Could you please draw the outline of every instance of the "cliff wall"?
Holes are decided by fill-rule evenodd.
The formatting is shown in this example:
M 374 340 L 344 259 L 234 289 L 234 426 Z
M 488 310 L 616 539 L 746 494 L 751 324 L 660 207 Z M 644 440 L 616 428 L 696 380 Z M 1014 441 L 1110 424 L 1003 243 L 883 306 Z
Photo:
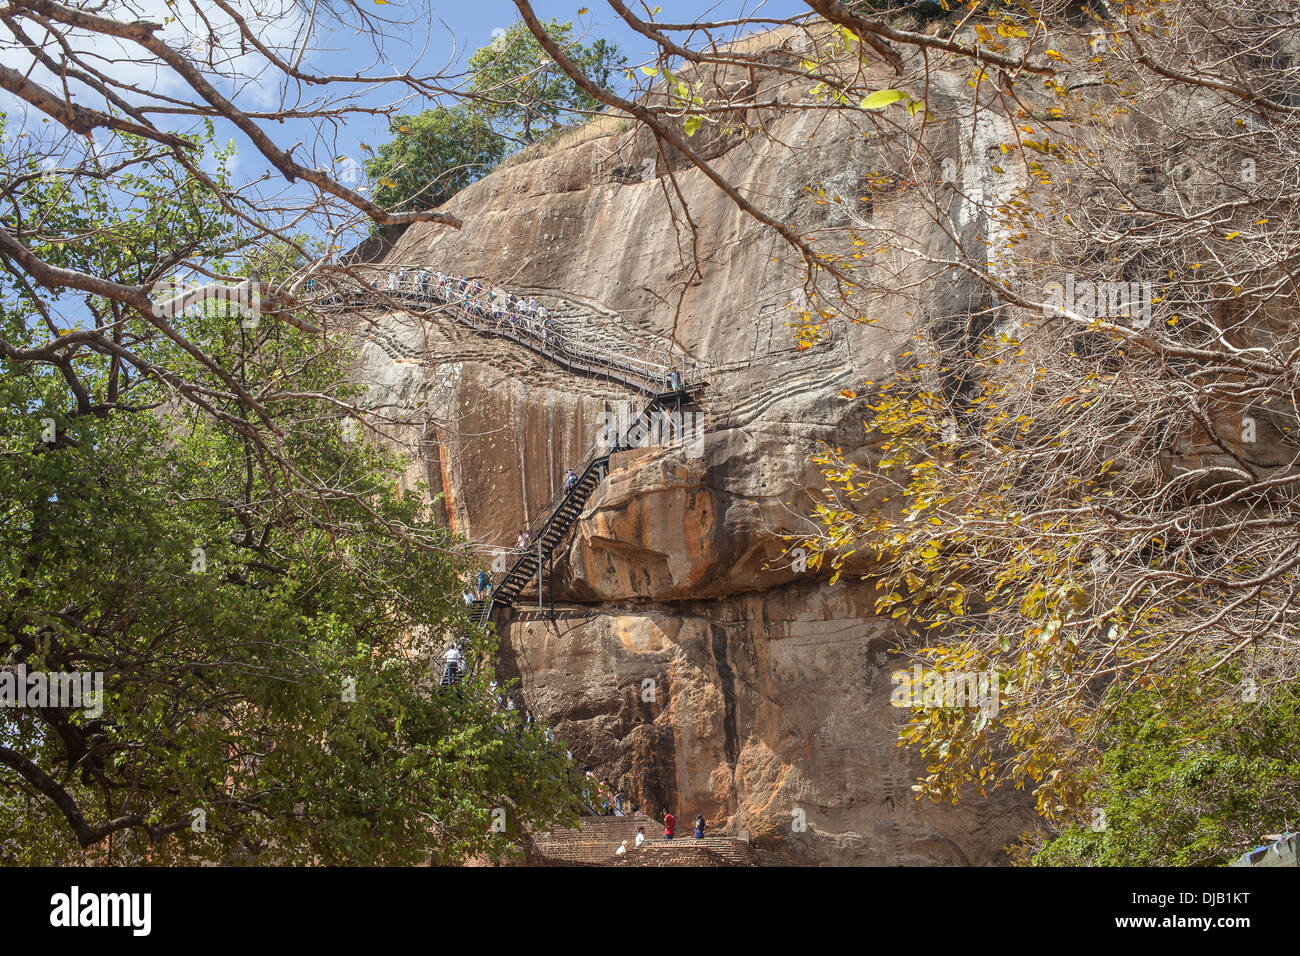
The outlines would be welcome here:
M 824 484 L 808 458 L 822 441 L 868 456 L 864 400 L 843 395 L 882 373 L 918 320 L 917 304 L 880 297 L 872 326 L 831 320 L 826 338 L 801 352 L 789 327 L 803 280 L 786 245 L 743 213 L 703 176 L 628 128 L 500 169 L 455 197 L 447 207 L 467 223 L 461 231 L 421 225 L 402 235 L 385 262 L 480 277 L 656 349 L 667 340 L 710 368 L 709 386 L 698 398 L 702 446 L 635 450 L 616 455 L 555 568 L 556 618 L 536 613 L 534 590 L 502 621 L 503 676 L 520 678 L 523 703 L 554 727 L 576 758 L 656 815 L 669 808 L 684 822 L 703 812 L 715 830 L 743 831 L 795 861 L 832 863 L 987 864 L 1034 819 L 1025 802 L 1004 794 L 951 807 L 917 803 L 908 787 L 923 768 L 895 743 L 903 711 L 889 706 L 895 635 L 888 620 L 875 616 L 870 584 L 849 577 L 833 586 L 788 556 L 782 536 L 804 526 L 810 494 Z M 446 520 L 483 547 L 509 545 L 600 430 L 603 414 L 635 398 L 618 385 L 567 374 L 514 343 L 483 338 L 445 317 L 418 319 L 400 313 L 369 316 L 390 347 L 366 344 L 360 368 L 374 403 L 405 417 L 407 435 L 422 450 L 412 476 L 445 493 Z M 720 172 L 775 214 L 807 232 L 850 229 L 856 216 L 918 228 L 905 190 L 868 192 L 864 180 L 884 156 L 852 123 L 806 113 L 776 118 L 769 137 L 701 140 Z M 934 309 L 958 314 L 969 305 L 955 282 Z M 933 94 L 958 96 L 963 84 L 956 78 Z M 871 201 L 826 201 L 818 190 Z

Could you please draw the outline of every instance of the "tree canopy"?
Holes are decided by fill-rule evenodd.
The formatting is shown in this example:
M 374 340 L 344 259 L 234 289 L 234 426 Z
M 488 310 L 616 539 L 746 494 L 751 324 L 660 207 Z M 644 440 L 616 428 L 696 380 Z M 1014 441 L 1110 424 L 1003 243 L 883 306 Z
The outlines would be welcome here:
M 499 34 L 492 43 L 477 50 L 470 59 L 472 78 L 468 90 L 472 110 L 489 121 L 502 136 L 524 145 L 531 144 L 539 134 L 561 125 L 561 116 L 599 109 L 599 103 L 553 60 L 522 20 Z M 601 86 L 607 86 L 612 76 L 625 67 L 626 60 L 615 45 L 600 37 L 587 45 L 574 38 L 573 23 L 551 20 L 544 29 L 553 42 L 562 48 L 569 62 L 588 79 Z
M 1228 864 L 1269 834 L 1293 831 L 1300 787 L 1300 690 L 1294 682 L 1280 686 L 1267 696 L 1252 695 L 1225 708 L 1222 699 L 1193 680 L 1162 682 L 1119 698 L 1101 744 L 1102 754 L 1086 788 L 1087 819 L 1068 825 L 1058 837 L 1031 841 L 1026 848 L 1036 865 L 1211 866 Z
M 74 347 L 80 332 L 56 327 L 22 274 L 9 266 L 0 305 L 0 332 L 9 349 L 0 368 L 0 485 L 6 489 L 0 532 L 0 655 L 8 673 L 94 674 L 103 696 L 92 706 L 19 706 L 0 709 L 0 823 L 6 860 L 29 863 L 241 861 L 320 863 L 452 862 L 520 847 L 523 831 L 572 817 L 577 805 L 565 751 L 496 698 L 490 666 L 480 667 L 453 692 L 434 687 L 434 663 L 448 640 L 463 640 L 470 661 L 493 661 L 493 638 L 470 625 L 457 596 L 473 562 L 454 535 L 431 519 L 421 489 L 398 490 L 404 462 L 372 441 L 351 416 L 362 388 L 347 381 L 348 348 L 223 300 L 205 300 L 165 317 L 168 336 L 149 320 L 90 295 L 81 305 L 85 323 L 107 328 L 112 354 Z M 237 227 L 205 193 L 187 190 L 180 170 L 173 178 L 126 180 L 140 203 L 129 208 L 96 177 L 29 176 L 11 197 L 25 216 L 55 233 L 86 237 L 37 250 L 60 268 L 96 271 L 132 284 L 196 252 L 224 272 L 223 247 Z M 267 247 L 243 255 L 272 282 L 302 266 L 295 246 Z M 201 363 L 186 352 L 191 341 L 204 349 Z M 177 394 L 182 375 L 194 403 Z M 61 351 L 41 351 L 51 335 Z
M 386 208 L 398 210 L 411 206 L 436 207 L 480 177 L 501 159 L 505 151 L 505 141 L 480 114 L 462 105 L 450 109 L 439 107 L 411 116 L 397 116 L 389 128 L 394 137 L 379 147 L 375 156 L 366 161 L 366 169 L 375 187 L 374 198 Z

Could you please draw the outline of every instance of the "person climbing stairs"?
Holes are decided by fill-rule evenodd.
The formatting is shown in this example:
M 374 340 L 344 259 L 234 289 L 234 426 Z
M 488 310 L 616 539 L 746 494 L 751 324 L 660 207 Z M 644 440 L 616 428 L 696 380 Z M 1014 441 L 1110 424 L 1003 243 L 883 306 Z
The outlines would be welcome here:
M 607 448 L 598 440 L 571 471 L 577 476 L 575 481 L 566 481 L 560 491 L 542 510 L 541 517 L 528 531 L 529 546 L 518 550 L 513 564 L 498 578 L 491 582 L 486 600 L 476 600 L 470 607 L 471 618 L 479 627 L 486 626 L 495 607 L 512 607 L 523 589 L 557 550 L 581 514 L 591 496 L 607 473 L 610 456 L 613 451 L 628 446 L 627 436 L 635 432 L 645 433 L 652 414 L 670 402 L 679 407 L 684 397 L 689 401 L 689 390 L 680 386 L 677 391 L 655 395 L 614 439 Z

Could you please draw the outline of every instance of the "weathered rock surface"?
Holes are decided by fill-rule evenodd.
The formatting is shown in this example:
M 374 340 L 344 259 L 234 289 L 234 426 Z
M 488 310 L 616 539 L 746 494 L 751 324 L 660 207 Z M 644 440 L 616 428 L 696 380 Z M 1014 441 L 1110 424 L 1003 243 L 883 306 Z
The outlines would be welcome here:
M 467 223 L 463 231 L 420 225 L 403 235 L 386 261 L 481 277 L 554 306 L 574 308 L 637 342 L 672 341 L 711 368 L 710 385 L 693 411 L 702 415 L 703 448 L 642 449 L 617 455 L 556 566 L 557 619 L 537 620 L 534 591 L 500 624 L 506 676 L 519 676 L 524 704 L 554 726 L 578 759 L 656 815 L 671 808 L 685 830 L 700 811 L 714 830 L 748 830 L 760 844 L 800 862 L 950 864 L 993 863 L 1033 816 L 1009 795 L 953 807 L 916 804 L 908 787 L 921 768 L 895 742 L 903 712 L 890 706 L 892 625 L 875 615 L 870 587 L 856 580 L 830 585 L 791 564 L 781 534 L 802 528 L 809 494 L 824 484 L 808 457 L 822 440 L 865 455 L 864 403 L 839 394 L 878 374 L 915 321 L 905 303 L 881 302 L 882 321 L 872 328 L 832 322 L 830 339 L 800 353 L 787 326 L 796 278 L 786 249 L 691 168 L 674 171 L 695 223 L 697 243 L 672 220 L 663 175 L 638 182 L 652 151 L 628 131 L 499 170 L 455 197 L 447 207 Z M 447 317 L 373 316 L 388 346 L 366 345 L 360 370 L 375 403 L 407 417 L 407 437 L 421 449 L 412 476 L 445 493 L 446 520 L 482 546 L 507 545 L 599 433 L 604 412 L 634 398 L 621 387 L 565 374 L 513 343 L 481 338 Z M 847 224 L 850 211 L 815 201 L 806 188 L 824 183 L 855 196 L 870 159 L 862 136 L 849 126 L 807 117 L 780 119 L 772 141 L 720 141 L 709 147 L 718 169 L 777 214 L 810 229 Z M 901 195 L 860 215 L 908 217 L 907 199 Z M 820 149 L 795 153 L 776 144 L 814 139 Z

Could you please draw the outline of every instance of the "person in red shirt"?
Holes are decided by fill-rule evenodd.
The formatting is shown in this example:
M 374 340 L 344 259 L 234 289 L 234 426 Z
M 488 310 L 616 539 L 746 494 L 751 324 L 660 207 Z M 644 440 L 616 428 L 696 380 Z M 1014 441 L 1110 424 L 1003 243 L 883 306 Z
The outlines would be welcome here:
M 675 832 L 675 819 L 672 813 L 670 811 L 665 813 L 665 839 L 673 839 Z

